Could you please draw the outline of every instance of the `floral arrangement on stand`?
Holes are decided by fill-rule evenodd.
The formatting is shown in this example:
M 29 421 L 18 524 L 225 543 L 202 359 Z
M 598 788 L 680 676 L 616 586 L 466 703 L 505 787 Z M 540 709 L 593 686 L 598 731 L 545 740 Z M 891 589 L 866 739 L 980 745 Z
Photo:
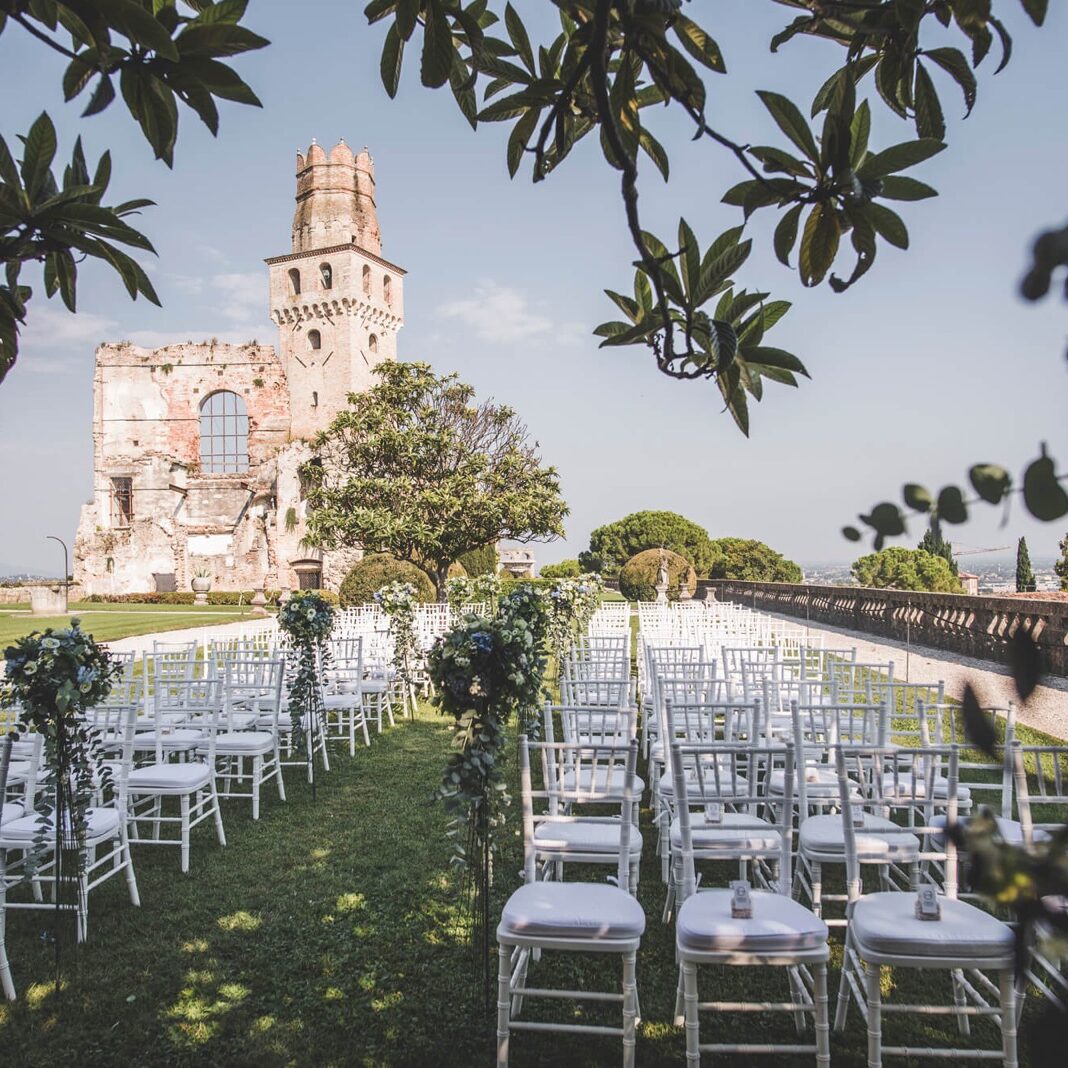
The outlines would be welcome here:
M 486 573 L 477 576 L 471 581 L 472 595 L 471 599 L 484 605 L 485 614 L 492 617 L 497 614 L 499 600 L 501 588 L 501 581 L 498 575 L 494 573 Z
M 460 893 L 470 901 L 473 943 L 481 949 L 486 984 L 489 980 L 489 893 L 492 883 L 495 840 L 509 802 L 504 772 L 507 726 L 513 715 L 523 724 L 539 706 L 545 669 L 545 612 L 541 598 L 531 589 L 517 590 L 501 600 L 498 618 L 469 615 L 434 645 L 429 656 L 429 672 L 436 689 L 434 700 L 441 712 L 454 718 L 453 752 L 446 763 L 439 794 L 451 819 L 448 835 L 454 839 L 454 862 L 464 873 Z
M 585 634 L 592 618 L 600 604 L 604 586 L 603 578 L 597 573 L 587 573 L 574 578 L 559 579 L 548 591 L 549 614 L 548 625 L 549 646 L 558 670 L 560 662 L 566 658 L 574 641 Z
M 472 582 L 467 576 L 458 576 L 446 580 L 446 600 L 455 617 L 461 615 L 463 605 L 471 602 L 475 596 Z
M 328 640 L 333 629 L 335 616 L 334 608 L 314 590 L 295 594 L 278 610 L 278 626 L 288 638 L 287 673 L 288 704 L 292 725 L 292 744 L 294 751 L 301 745 L 306 746 L 309 774 L 315 796 L 314 756 L 316 744 L 316 732 L 322 730 L 322 678 L 330 663 Z
M 415 620 L 417 589 L 412 583 L 395 581 L 379 589 L 374 595 L 374 600 L 388 617 L 390 634 L 393 641 L 395 670 L 402 689 L 404 715 L 411 715 L 415 706 L 417 673 L 420 659 L 420 652 Z
M 85 713 L 105 700 L 121 667 L 74 619 L 69 628 L 30 633 L 5 649 L 5 675 L 0 688 L 0 706 L 15 711 L 15 733 L 32 732 L 42 735 L 45 770 L 35 807 L 40 819 L 40 829 L 27 856 L 26 873 L 30 878 L 44 853 L 54 850 L 56 917 L 71 892 L 76 894 L 78 880 L 84 869 L 87 815 L 97 788 L 111 786 L 106 766 L 100 764 L 98 744 Z M 55 937 L 57 982 L 59 969 L 59 937 Z

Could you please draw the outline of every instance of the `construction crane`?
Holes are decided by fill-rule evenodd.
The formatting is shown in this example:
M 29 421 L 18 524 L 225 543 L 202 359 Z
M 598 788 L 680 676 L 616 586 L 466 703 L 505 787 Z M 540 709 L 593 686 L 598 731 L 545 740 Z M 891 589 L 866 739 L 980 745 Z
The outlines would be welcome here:
M 952 551 L 952 555 L 955 557 L 989 553 L 1014 548 L 1010 545 L 988 548 L 975 548 Z

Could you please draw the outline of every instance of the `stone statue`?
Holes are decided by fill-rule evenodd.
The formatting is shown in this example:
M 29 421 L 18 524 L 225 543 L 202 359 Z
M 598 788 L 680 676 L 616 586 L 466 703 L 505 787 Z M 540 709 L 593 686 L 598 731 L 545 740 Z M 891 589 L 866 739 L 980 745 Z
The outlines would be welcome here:
M 666 553 L 662 547 L 660 550 L 660 560 L 657 575 L 657 581 L 655 587 L 657 595 L 656 599 L 658 603 L 666 603 L 668 599 L 667 594 L 669 583 L 669 578 Z

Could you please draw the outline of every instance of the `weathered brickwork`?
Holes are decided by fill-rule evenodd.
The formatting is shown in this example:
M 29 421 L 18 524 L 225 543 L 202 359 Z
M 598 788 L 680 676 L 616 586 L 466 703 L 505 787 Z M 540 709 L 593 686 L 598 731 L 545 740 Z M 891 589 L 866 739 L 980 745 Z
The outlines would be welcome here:
M 1004 663 L 1010 662 L 1011 637 L 1021 627 L 1038 643 L 1046 670 L 1056 675 L 1068 675 L 1068 603 L 1036 595 L 1028 598 L 964 595 L 826 585 L 803 585 L 704 579 L 699 585 L 698 598 L 703 590 L 711 590 L 717 599 L 858 631 Z
M 373 162 L 365 150 L 356 157 L 342 141 L 328 155 L 315 143 L 297 159 L 297 201 L 290 254 L 268 259 L 270 316 L 279 329 L 279 346 L 190 343 L 149 350 L 126 343 L 101 345 L 96 352 L 93 429 L 94 499 L 83 507 L 75 547 L 75 577 L 86 593 L 132 593 L 173 586 L 182 591 L 199 571 L 211 574 L 215 589 L 294 588 L 319 580 L 335 590 L 359 550 L 325 554 L 304 545 L 306 505 L 297 469 L 311 455 L 307 443 L 346 405 L 348 395 L 370 387 L 374 365 L 396 356 L 396 334 L 403 323 L 403 270 L 383 258 L 375 206 Z

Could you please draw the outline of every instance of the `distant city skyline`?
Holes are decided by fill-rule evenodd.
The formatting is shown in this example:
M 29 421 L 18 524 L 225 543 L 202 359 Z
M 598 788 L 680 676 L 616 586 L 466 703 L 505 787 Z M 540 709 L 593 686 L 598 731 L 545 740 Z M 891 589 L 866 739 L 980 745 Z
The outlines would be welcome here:
M 225 105 L 217 142 L 183 109 L 174 171 L 157 162 L 121 105 L 84 122 L 59 91 L 63 64 L 13 26 L 0 38 L 5 94 L 3 133 L 10 143 L 47 107 L 59 130 L 61 160 L 81 133 L 90 161 L 110 147 L 115 161 L 114 200 L 143 195 L 158 201 L 138 221 L 161 255 L 142 258 L 164 301 L 163 309 L 128 301 L 118 281 L 101 268 L 82 271 L 77 317 L 47 299 L 36 276 L 21 360 L 0 388 L 0 455 L 6 519 L 0 538 L 0 560 L 14 568 L 58 573 L 56 534 L 71 543 L 80 505 L 91 493 L 91 385 L 95 344 L 126 338 L 145 345 L 207 337 L 275 343 L 263 259 L 289 248 L 294 153 L 313 138 L 369 146 L 375 158 L 384 254 L 409 270 L 400 358 L 425 360 L 517 409 L 560 474 L 571 509 L 567 541 L 534 547 L 541 564 L 579 554 L 595 527 L 642 508 L 677 510 L 719 536 L 756 537 L 797 561 L 849 561 L 869 549 L 843 542 L 838 529 L 909 481 L 962 482 L 969 462 L 1001 462 L 1017 475 L 1044 439 L 1068 463 L 1063 354 L 1068 311 L 1059 296 L 1028 306 L 1014 294 L 1033 235 L 1064 217 L 1068 146 L 1054 102 L 1068 97 L 1068 68 L 1061 55 L 1068 13 L 1055 5 L 1041 31 L 1010 11 L 1014 59 L 996 80 L 981 67 L 978 106 L 966 123 L 955 85 L 938 74 L 949 125 L 947 151 L 911 173 L 940 189 L 940 200 L 900 205 L 913 241 L 907 254 L 883 247 L 871 273 L 846 295 L 803 288 L 772 256 L 769 220 L 754 221 L 755 252 L 737 280 L 795 302 L 773 341 L 801 356 L 814 376 L 796 391 L 774 386 L 752 412 L 752 440 L 744 440 L 724 413 L 714 384 L 676 383 L 659 374 L 647 349 L 599 350 L 591 328 L 615 315 L 601 289 L 629 290 L 633 272 L 616 179 L 590 140 L 546 183 L 507 180 L 502 127 L 470 131 L 448 93 L 421 89 L 413 51 L 396 102 L 387 99 L 377 73 L 382 36 L 349 0 L 309 0 L 299 20 L 283 5 L 252 5 L 247 22 L 273 44 L 235 63 L 266 104 L 262 111 Z M 798 39 L 769 56 L 766 42 L 787 20 L 781 6 L 730 0 L 704 19 L 724 48 L 731 75 L 709 79 L 710 105 L 732 136 L 780 143 L 753 90 L 767 87 L 806 101 L 839 59 L 832 45 Z M 681 212 L 706 241 L 741 218 L 717 199 L 740 176 L 730 157 L 690 143 L 685 125 L 667 114 L 651 119 L 673 158 L 669 185 L 643 167 L 642 203 L 650 230 L 670 235 Z M 966 527 L 945 529 L 950 540 L 984 548 L 1028 539 L 1034 561 L 1053 558 L 1068 521 L 1039 525 L 1014 505 L 1008 525 L 985 505 Z M 877 148 L 913 137 L 913 130 L 877 107 L 872 139 Z M 923 533 L 917 523 L 901 544 L 914 545 Z

